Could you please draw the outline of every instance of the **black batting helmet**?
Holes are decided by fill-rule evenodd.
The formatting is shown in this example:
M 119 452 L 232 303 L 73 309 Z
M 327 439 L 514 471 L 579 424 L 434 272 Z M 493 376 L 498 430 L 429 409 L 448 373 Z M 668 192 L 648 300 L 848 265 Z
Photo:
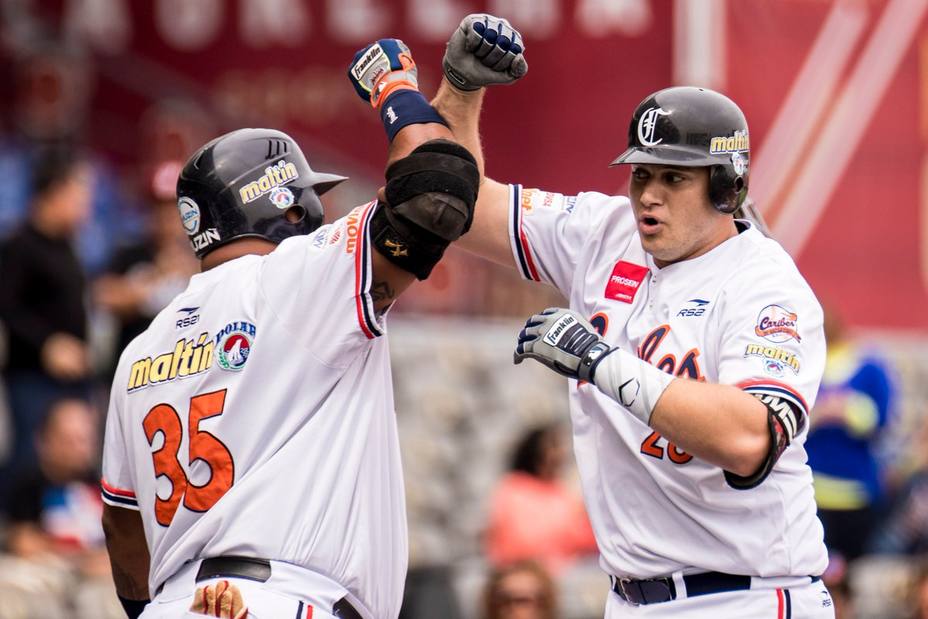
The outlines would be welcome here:
M 249 128 L 230 132 L 211 141 L 199 149 L 186 163 L 177 181 L 178 207 L 183 225 L 198 258 L 232 240 L 244 237 L 255 237 L 278 243 L 289 237 L 310 233 L 323 223 L 323 208 L 319 196 L 347 178 L 342 176 L 313 172 L 297 143 L 289 136 L 277 130 Z
M 715 208 L 724 213 L 732 213 L 743 203 L 747 195 L 749 171 L 749 139 L 747 122 L 741 110 L 733 101 L 721 94 L 708 89 L 692 87 L 672 87 L 654 93 L 641 102 L 636 109 L 629 126 L 628 147 L 611 165 L 640 163 L 689 167 L 710 167 L 709 198 Z

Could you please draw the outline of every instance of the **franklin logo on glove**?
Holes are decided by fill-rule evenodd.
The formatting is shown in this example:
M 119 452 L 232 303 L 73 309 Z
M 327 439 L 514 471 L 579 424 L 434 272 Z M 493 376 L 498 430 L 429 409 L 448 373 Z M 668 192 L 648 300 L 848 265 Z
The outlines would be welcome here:
M 544 337 L 544 341 L 552 346 L 556 346 L 566 332 L 568 327 L 577 323 L 576 319 L 568 314 L 562 317 L 546 334 Z

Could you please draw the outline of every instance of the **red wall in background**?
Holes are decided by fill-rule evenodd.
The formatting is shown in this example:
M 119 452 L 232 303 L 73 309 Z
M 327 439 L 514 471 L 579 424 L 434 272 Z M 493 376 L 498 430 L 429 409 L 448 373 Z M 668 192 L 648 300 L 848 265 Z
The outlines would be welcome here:
M 298 135 L 310 154 L 379 176 L 386 147 L 376 115 L 357 98 L 343 74 L 355 50 L 377 37 L 398 36 L 410 45 L 419 64 L 423 88 L 430 93 L 438 82 L 444 39 L 463 14 L 485 9 L 509 16 L 525 33 L 530 73 L 521 83 L 490 92 L 482 126 L 490 176 L 564 192 L 584 190 L 621 191 L 627 175 L 605 166 L 624 146 L 629 115 L 641 98 L 671 83 L 674 3 L 670 0 L 611 1 L 599 0 L 264 0 L 277 14 L 250 13 L 247 0 L 119 2 L 127 28 L 87 35 L 98 72 L 90 127 L 95 145 L 126 162 L 144 151 L 136 135 L 139 122 L 152 101 L 167 95 L 195 98 L 212 111 L 213 132 L 249 123 L 282 127 Z M 838 303 L 851 324 L 868 327 L 928 328 L 923 267 L 921 172 L 926 152 L 922 116 L 928 103 L 922 97 L 925 69 L 918 57 L 928 33 L 922 11 L 910 8 L 918 30 L 889 74 L 874 114 L 853 117 L 864 130 L 859 144 L 848 144 L 850 160 L 825 201 L 809 191 L 809 210 L 819 217 L 792 253 L 819 296 Z M 726 21 L 716 25 L 726 36 L 725 92 L 742 105 L 751 125 L 753 156 L 765 143 L 786 98 L 838 0 L 728 0 Z M 812 154 L 835 107 L 829 103 L 815 120 L 816 129 L 794 144 L 800 155 L 789 176 L 761 207 L 780 236 L 795 232 L 776 228 L 795 176 Z M 861 30 L 843 63 L 833 101 L 854 73 L 881 18 L 898 0 L 845 3 L 862 7 Z M 184 5 L 212 5 L 217 18 L 203 21 L 204 34 L 183 39 Z M 41 2 L 37 12 L 61 27 L 73 2 Z M 769 172 L 752 161 L 752 180 Z M 911 8 L 922 0 L 907 0 Z

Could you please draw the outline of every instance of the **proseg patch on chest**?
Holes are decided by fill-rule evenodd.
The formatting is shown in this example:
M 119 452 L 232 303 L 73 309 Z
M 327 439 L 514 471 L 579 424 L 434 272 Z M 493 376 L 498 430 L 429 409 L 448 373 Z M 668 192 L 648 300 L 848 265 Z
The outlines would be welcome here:
M 606 286 L 604 296 L 608 299 L 620 301 L 626 303 L 632 303 L 637 292 L 642 282 L 649 272 L 647 267 L 623 261 L 618 261 L 613 269 Z

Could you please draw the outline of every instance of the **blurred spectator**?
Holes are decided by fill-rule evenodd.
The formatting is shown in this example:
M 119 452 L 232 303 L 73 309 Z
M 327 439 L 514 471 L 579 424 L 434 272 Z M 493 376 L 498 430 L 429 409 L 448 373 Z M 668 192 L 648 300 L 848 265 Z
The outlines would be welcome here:
M 813 475 L 819 516 L 825 528 L 825 542 L 829 549 L 841 553 L 848 562 L 860 556 L 877 521 L 881 507 L 882 493 L 881 470 L 874 453 L 875 442 L 889 420 L 893 396 L 893 387 L 883 362 L 874 354 L 860 349 L 848 338 L 840 317 L 833 308 L 826 308 L 824 328 L 828 346 L 825 370 L 816 404 L 811 416 L 811 429 L 806 446 Z
M 84 305 L 85 279 L 72 246 L 75 234 L 88 215 L 90 174 L 84 161 L 70 152 L 52 150 L 40 161 L 33 174 L 34 196 L 28 220 L 0 249 L 0 317 L 9 333 L 9 356 L 5 373 L 13 421 L 14 438 L 12 456 L 2 479 L 9 479 L 10 470 L 33 463 L 35 455 L 32 437 L 51 401 L 62 394 L 76 392 L 88 375 L 87 316 Z
M 151 204 L 149 216 L 148 237 L 139 243 L 128 245 L 117 252 L 108 273 L 97 280 L 94 286 L 94 298 L 98 305 L 114 314 L 119 323 L 115 352 L 117 357 L 133 338 L 146 329 L 152 318 L 166 306 L 173 297 L 184 290 L 190 278 L 198 269 L 198 263 L 190 248 L 189 240 L 181 224 L 177 209 L 175 187 L 181 164 L 172 161 L 156 169 L 151 186 Z
M 853 603 L 853 596 L 848 575 L 848 564 L 840 554 L 830 553 L 829 562 L 822 579 L 830 592 L 835 615 L 834 619 L 852 619 L 855 615 Z
M 10 98 L 12 132 L 0 141 L 0 176 L 4 181 L 0 186 L 0 238 L 4 238 L 29 216 L 29 205 L 35 198 L 30 181 L 36 166 L 42 166 L 43 153 L 51 149 L 73 148 L 83 143 L 90 100 L 96 83 L 93 67 L 87 56 L 76 49 L 53 43 L 30 42 L 28 49 L 21 50 L 14 67 Z M 140 232 L 138 218 L 122 194 L 116 176 L 106 163 L 89 155 L 84 164 L 92 170 L 89 213 L 82 223 L 81 232 L 75 239 L 76 252 L 86 272 L 97 273 L 107 264 L 117 243 Z M 123 135 L 108 125 L 105 135 Z
M 874 534 L 870 550 L 880 554 L 903 554 L 916 555 L 928 552 L 928 469 L 923 469 L 912 476 L 900 492 L 888 516 Z
M 557 602 L 554 582 L 549 574 L 538 563 L 531 561 L 521 561 L 496 570 L 491 575 L 486 585 L 484 599 L 484 619 L 552 619 L 556 617 Z
M 928 563 L 924 563 L 913 581 L 910 596 L 910 602 L 912 610 L 911 619 L 928 619 Z
M 533 430 L 523 437 L 515 451 L 510 471 L 497 486 L 492 499 L 489 524 L 486 534 L 486 552 L 492 564 L 499 566 L 523 559 L 537 559 L 554 575 L 580 555 L 594 553 L 596 549 L 595 539 L 582 502 L 560 479 L 567 455 L 564 433 L 559 425 L 548 425 Z
M 102 507 L 96 473 L 98 437 L 97 416 L 85 400 L 63 399 L 55 402 L 39 428 L 35 438 L 39 458 L 36 468 L 20 475 L 14 483 L 14 501 L 10 509 L 10 527 L 7 546 L 12 557 L 4 560 L 9 564 L 0 576 L 0 590 L 6 600 L 8 596 L 42 601 L 41 617 L 119 617 L 121 609 L 110 579 L 110 572 L 101 523 Z M 22 576 L 41 572 L 40 581 Z

